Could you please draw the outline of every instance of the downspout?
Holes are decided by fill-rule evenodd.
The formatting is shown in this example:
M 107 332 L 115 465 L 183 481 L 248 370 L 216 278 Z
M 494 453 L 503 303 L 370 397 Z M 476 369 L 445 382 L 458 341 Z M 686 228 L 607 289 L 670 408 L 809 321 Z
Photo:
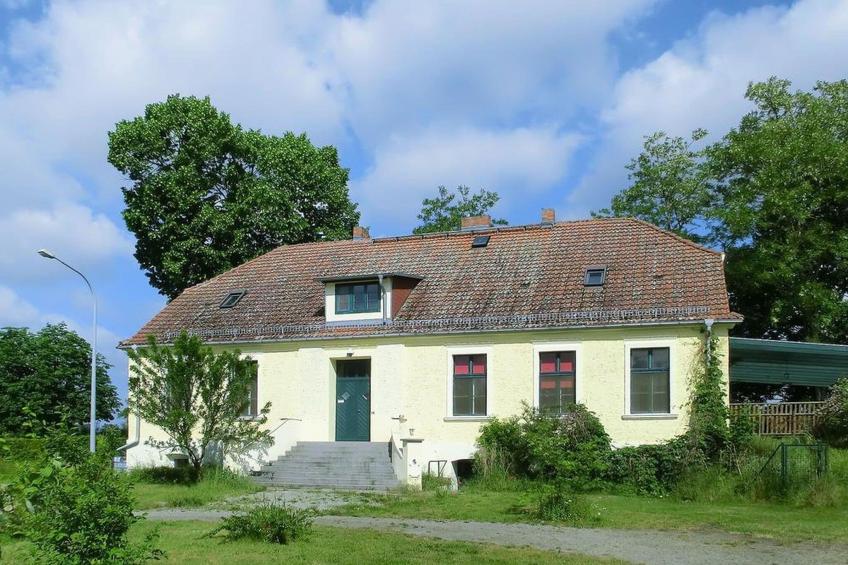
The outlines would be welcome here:
M 708 367 L 709 365 L 712 352 L 711 350 L 712 342 L 712 330 L 715 320 L 713 319 L 705 319 L 704 323 L 706 330 L 707 337 L 706 348 L 706 361 Z
M 384 277 L 381 273 L 378 276 L 378 282 L 380 287 L 381 295 L 382 324 L 386 325 L 387 321 L 386 298 L 387 294 L 383 285 Z
M 135 439 L 116 449 L 116 451 L 123 451 L 132 448 L 136 447 L 140 442 L 140 417 L 137 415 L 135 415 Z

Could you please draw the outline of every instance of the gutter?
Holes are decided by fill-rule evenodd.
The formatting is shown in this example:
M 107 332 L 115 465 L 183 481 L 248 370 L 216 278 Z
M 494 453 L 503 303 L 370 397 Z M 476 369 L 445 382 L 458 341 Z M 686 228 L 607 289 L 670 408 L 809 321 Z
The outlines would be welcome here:
M 361 340 L 402 337 L 425 337 L 478 334 L 538 332 L 566 331 L 596 329 L 612 329 L 630 327 L 689 326 L 696 325 L 703 322 L 697 319 L 692 320 L 678 320 L 646 322 L 599 324 L 591 325 L 587 324 L 558 327 L 517 328 L 453 330 L 426 333 L 422 332 L 402 332 L 333 336 L 304 336 L 287 338 L 220 340 L 222 341 L 204 340 L 204 344 L 211 345 L 271 344 L 278 343 L 324 341 L 347 340 Z M 738 324 L 741 320 L 733 318 L 724 318 L 712 320 L 716 323 L 733 325 Z M 134 345 L 118 345 L 116 349 L 124 350 L 132 348 Z

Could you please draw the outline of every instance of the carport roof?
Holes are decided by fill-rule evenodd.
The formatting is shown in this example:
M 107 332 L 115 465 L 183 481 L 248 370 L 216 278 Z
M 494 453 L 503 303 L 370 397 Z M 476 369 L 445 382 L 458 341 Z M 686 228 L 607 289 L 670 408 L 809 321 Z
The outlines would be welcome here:
M 731 337 L 730 342 L 730 380 L 736 382 L 825 387 L 831 386 L 839 377 L 848 377 L 848 345 L 840 345 Z

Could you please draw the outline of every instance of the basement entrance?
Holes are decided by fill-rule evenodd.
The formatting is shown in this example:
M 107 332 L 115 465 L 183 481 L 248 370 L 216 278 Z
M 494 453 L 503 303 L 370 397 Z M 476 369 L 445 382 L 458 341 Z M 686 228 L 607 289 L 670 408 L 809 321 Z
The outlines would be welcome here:
M 370 441 L 370 359 L 359 359 L 355 360 L 337 360 L 336 365 L 336 441 Z

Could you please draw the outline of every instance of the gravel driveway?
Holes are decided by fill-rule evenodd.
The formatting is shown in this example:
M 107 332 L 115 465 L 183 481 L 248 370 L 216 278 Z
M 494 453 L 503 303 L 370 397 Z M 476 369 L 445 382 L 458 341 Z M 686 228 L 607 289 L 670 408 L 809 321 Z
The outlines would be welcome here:
M 749 565 L 797 563 L 848 564 L 848 546 L 822 543 L 804 543 L 782 544 L 773 540 L 720 532 L 686 532 L 555 527 L 549 525 L 419 520 L 412 519 L 335 516 L 320 516 L 315 519 L 317 524 L 339 527 L 372 529 L 447 540 L 478 542 L 507 546 L 527 546 L 539 549 L 615 558 L 637 563 L 689 565 L 702 564 Z M 224 510 L 191 510 L 163 509 L 146 512 L 150 520 L 216 520 L 231 513 Z

